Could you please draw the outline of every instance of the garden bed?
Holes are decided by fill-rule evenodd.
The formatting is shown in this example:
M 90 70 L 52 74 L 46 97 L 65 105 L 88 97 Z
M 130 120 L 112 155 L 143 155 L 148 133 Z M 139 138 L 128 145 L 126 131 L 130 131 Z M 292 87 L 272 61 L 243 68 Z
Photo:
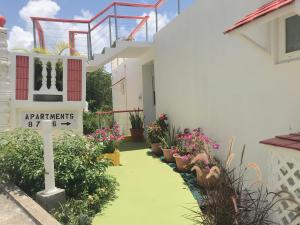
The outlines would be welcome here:
M 102 149 L 84 136 L 76 135 L 69 132 L 54 140 L 54 155 L 56 186 L 59 188 L 65 189 L 67 197 L 67 202 L 57 209 L 50 212 L 60 223 L 68 225 L 71 224 L 90 224 L 94 216 L 103 209 L 106 203 L 114 199 L 117 184 L 116 179 L 106 173 L 107 168 L 111 165 L 111 162 L 101 157 L 102 153 Z M 35 131 L 27 129 L 17 129 L 12 131 L 5 133 L 0 136 L 0 170 L 1 178 L 13 183 L 22 189 L 25 193 L 34 198 L 36 193 L 44 189 L 44 175 L 43 152 L 42 141 L 40 135 Z

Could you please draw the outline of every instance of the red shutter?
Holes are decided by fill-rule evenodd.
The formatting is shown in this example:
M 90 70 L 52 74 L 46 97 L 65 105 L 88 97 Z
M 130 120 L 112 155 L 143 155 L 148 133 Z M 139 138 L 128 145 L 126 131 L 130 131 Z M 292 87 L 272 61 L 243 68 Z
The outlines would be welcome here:
M 81 60 L 73 59 L 69 59 L 68 62 L 68 86 L 67 90 L 68 96 L 68 101 L 81 101 L 82 97 L 82 62 Z
M 27 56 L 16 56 L 16 100 L 28 100 L 28 92 L 29 74 L 29 57 Z

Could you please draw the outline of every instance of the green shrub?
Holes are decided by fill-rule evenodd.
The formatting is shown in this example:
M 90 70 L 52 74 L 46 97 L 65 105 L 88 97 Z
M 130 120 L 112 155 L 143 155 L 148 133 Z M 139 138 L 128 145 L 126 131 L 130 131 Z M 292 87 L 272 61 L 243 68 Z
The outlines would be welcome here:
M 42 190 L 44 186 L 44 181 L 43 177 L 44 175 L 43 158 L 42 141 L 40 135 L 36 132 L 31 130 L 25 129 L 16 129 L 16 130 L 2 134 L 0 137 L 0 174 L 4 179 L 9 180 L 15 184 L 23 189 L 27 194 L 32 195 L 38 191 Z
M 54 141 L 55 166 L 56 170 L 56 182 L 57 186 L 66 189 L 67 196 L 73 197 L 77 197 L 82 194 L 86 194 L 95 193 L 99 187 L 104 187 L 104 191 L 107 188 L 113 188 L 106 185 L 112 179 L 104 173 L 110 164 L 110 161 L 102 158 L 99 162 L 99 157 L 101 154 L 101 149 L 92 142 L 81 136 L 69 133 L 62 136 L 58 139 Z M 105 198 L 105 195 L 101 196 Z
M 53 213 L 56 218 L 64 224 L 89 224 L 92 217 L 101 210 L 105 203 L 114 198 L 117 183 L 115 179 L 105 173 L 111 162 L 101 157 L 101 149 L 85 137 L 70 133 L 66 133 L 54 141 L 55 173 L 57 187 L 66 189 L 67 202 Z M 44 176 L 43 153 L 42 142 L 41 138 L 37 132 L 29 129 L 16 129 L 0 136 L 0 173 L 2 177 L 14 183 L 24 190 L 28 195 L 32 196 L 37 192 L 44 188 Z
M 106 115 L 100 115 L 100 116 L 95 113 L 89 112 L 84 112 L 83 115 L 83 131 L 85 135 L 92 134 L 98 129 L 102 127 L 112 127 L 114 123 L 113 115 L 110 114 Z
M 83 132 L 85 135 L 94 133 L 99 127 L 99 120 L 98 116 L 94 113 L 90 112 L 84 112 L 83 115 Z

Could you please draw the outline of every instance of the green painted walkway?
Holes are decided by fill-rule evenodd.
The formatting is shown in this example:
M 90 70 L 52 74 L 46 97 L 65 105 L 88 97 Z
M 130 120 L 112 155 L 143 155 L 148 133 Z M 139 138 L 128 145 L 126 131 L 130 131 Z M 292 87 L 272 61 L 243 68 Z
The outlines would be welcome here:
M 148 155 L 146 149 L 141 150 L 137 150 L 121 152 L 121 160 L 122 166 L 109 168 L 109 172 L 116 177 L 120 185 L 118 193 L 118 198 L 109 205 L 107 207 L 101 215 L 97 215 L 93 221 L 93 225 L 191 225 L 194 223 L 185 217 L 191 213 L 187 208 L 192 209 L 197 205 L 195 200 L 179 174 L 173 171 L 167 164 L 163 163 L 158 159 Z

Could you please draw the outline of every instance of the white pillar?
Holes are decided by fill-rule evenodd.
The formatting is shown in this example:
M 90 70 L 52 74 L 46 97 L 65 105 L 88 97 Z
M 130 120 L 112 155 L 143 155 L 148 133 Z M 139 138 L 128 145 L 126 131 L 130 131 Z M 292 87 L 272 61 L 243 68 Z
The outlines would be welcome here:
M 9 129 L 10 128 L 11 96 L 11 82 L 9 74 L 9 68 L 10 64 L 8 59 L 7 38 L 7 29 L 2 27 L 0 27 L 0 133 L 5 131 Z
M 48 90 L 47 85 L 47 60 L 45 59 L 40 59 L 42 63 L 42 85 L 39 91 L 44 92 L 42 91 L 46 92 Z
M 55 183 L 54 168 L 53 144 L 52 129 L 52 121 L 50 120 L 43 120 L 41 123 L 42 134 L 44 147 L 44 157 L 45 177 L 45 194 L 48 194 L 56 191 Z
M 58 62 L 54 59 L 50 61 L 51 63 L 51 84 L 50 88 L 51 92 L 55 93 L 56 91 L 57 93 L 56 82 L 56 62 Z

